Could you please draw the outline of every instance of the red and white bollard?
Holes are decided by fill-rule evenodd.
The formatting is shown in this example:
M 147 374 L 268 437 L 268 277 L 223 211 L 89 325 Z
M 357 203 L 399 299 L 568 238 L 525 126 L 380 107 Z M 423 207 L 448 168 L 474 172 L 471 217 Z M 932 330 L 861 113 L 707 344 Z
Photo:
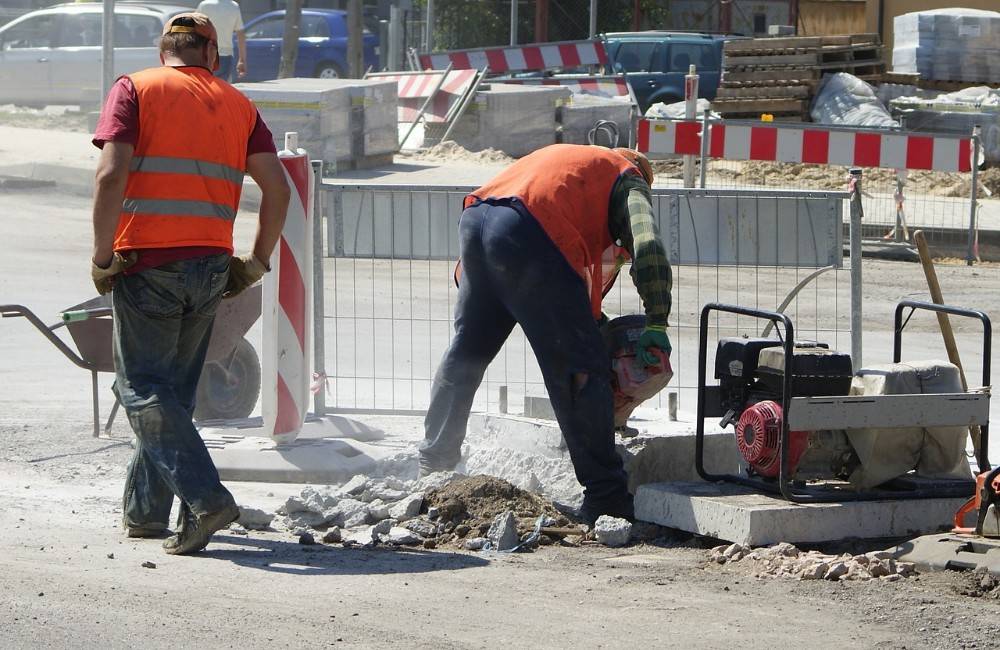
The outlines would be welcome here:
M 292 191 L 284 229 L 270 261 L 271 272 L 265 275 L 263 287 L 262 410 L 265 431 L 279 444 L 287 444 L 295 440 L 305 420 L 311 395 L 313 277 L 312 264 L 313 236 L 312 232 L 314 179 L 308 156 L 298 145 L 297 133 L 285 133 L 285 148 L 278 154 Z

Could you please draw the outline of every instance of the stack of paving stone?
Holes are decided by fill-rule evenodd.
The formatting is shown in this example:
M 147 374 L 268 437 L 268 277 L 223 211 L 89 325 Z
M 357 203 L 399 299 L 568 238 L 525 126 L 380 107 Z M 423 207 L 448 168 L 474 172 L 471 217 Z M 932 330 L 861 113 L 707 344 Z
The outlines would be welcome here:
M 880 39 L 876 33 L 838 36 L 766 38 L 728 41 L 724 46 L 724 66 L 721 84 L 712 109 L 730 119 L 757 119 L 765 113 L 780 121 L 809 121 L 810 102 L 823 75 L 838 72 L 847 72 L 866 81 L 879 81 L 885 69 Z
M 903 14 L 894 19 L 893 73 L 917 73 L 921 79 L 931 81 L 988 83 L 1000 81 L 1000 12 L 953 8 Z

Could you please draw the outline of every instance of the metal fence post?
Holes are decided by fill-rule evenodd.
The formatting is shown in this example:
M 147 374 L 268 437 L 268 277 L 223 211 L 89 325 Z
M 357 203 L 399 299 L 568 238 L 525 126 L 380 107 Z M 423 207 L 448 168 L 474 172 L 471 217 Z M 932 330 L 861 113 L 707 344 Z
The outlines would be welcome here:
M 966 261 L 969 266 L 973 265 L 975 258 L 975 245 L 978 199 L 978 173 L 980 149 L 980 127 L 976 126 L 973 130 L 972 141 L 973 139 L 973 149 L 971 171 L 972 175 L 971 182 L 970 214 L 969 223 Z
M 326 413 L 325 394 L 326 375 L 325 368 L 325 342 L 324 313 L 325 307 L 323 262 L 325 256 L 323 230 L 324 208 L 323 204 L 324 192 L 322 187 L 323 171 L 323 160 L 311 160 L 314 177 L 313 245 L 313 315 L 314 374 L 318 390 L 314 386 L 313 409 L 316 416 L 321 417 Z
M 700 172 L 700 188 L 706 188 L 707 173 L 708 145 L 710 134 L 710 126 L 709 121 L 710 109 L 703 110 L 700 156 L 699 164 Z
M 862 222 L 863 215 L 862 196 L 862 170 L 858 168 L 850 168 L 850 210 L 849 245 L 851 280 L 851 352 L 854 371 L 857 372 L 862 366 Z

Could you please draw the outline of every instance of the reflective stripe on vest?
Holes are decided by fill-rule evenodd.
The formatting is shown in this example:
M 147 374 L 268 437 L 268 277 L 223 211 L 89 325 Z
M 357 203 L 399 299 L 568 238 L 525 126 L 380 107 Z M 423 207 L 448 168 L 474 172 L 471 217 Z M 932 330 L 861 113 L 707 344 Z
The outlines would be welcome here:
M 220 179 L 241 185 L 245 175 L 243 171 L 223 164 L 193 159 L 158 156 L 137 156 L 132 159 L 130 166 L 130 171 L 137 171 L 196 175 Z
M 611 195 L 622 174 L 639 174 L 638 169 L 623 157 L 609 149 L 586 145 L 557 144 L 542 148 L 520 159 L 466 198 L 465 207 L 479 201 L 517 198 L 539 223 L 550 239 L 585 283 L 595 319 L 600 317 L 602 298 L 617 276 L 615 260 L 617 251 L 609 231 L 609 212 Z
M 256 123 L 257 109 L 241 92 L 199 67 L 164 67 L 146 70 L 130 75 L 138 100 L 139 135 L 131 162 L 115 242 L 115 250 L 199 246 L 232 248 L 233 225 L 239 204 L 246 163 L 248 141 Z

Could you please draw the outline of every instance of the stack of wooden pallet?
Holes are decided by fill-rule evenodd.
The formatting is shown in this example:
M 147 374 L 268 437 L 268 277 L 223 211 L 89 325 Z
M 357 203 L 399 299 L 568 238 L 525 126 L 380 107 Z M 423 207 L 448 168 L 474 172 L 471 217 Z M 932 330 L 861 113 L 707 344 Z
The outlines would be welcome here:
M 735 119 L 757 119 L 763 114 L 773 115 L 775 120 L 794 121 L 807 121 L 810 102 L 823 75 L 838 72 L 847 72 L 867 81 L 879 81 L 885 70 L 881 43 L 877 33 L 836 36 L 765 38 L 728 41 L 724 47 L 724 65 L 722 81 L 712 108 L 725 117 Z

